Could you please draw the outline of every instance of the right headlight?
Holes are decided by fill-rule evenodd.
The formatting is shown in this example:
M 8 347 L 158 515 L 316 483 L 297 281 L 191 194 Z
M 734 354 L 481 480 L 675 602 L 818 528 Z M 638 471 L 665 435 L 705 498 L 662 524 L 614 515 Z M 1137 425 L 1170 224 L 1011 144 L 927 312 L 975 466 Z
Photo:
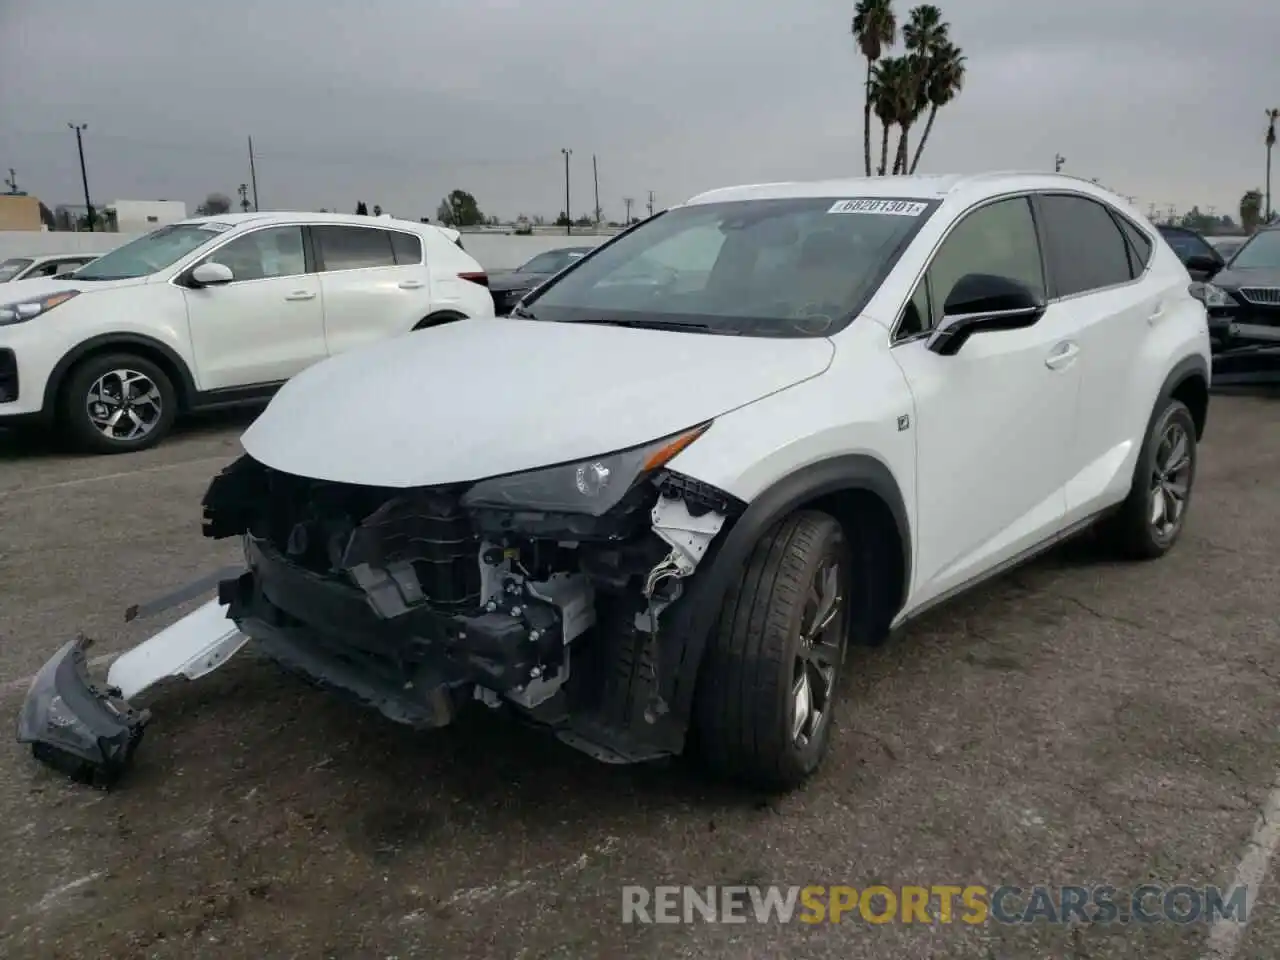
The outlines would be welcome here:
M 581 461 L 483 480 L 471 487 L 462 497 L 463 506 L 582 514 L 600 517 L 616 506 L 638 481 L 663 466 L 695 440 L 710 426 L 709 422 L 647 444 Z
M 1228 307 L 1233 305 L 1234 301 L 1224 289 L 1206 281 L 1202 286 L 1202 299 L 1207 307 Z
M 0 325 L 8 325 L 28 321 L 43 314 L 78 295 L 78 291 L 69 290 L 0 305 Z

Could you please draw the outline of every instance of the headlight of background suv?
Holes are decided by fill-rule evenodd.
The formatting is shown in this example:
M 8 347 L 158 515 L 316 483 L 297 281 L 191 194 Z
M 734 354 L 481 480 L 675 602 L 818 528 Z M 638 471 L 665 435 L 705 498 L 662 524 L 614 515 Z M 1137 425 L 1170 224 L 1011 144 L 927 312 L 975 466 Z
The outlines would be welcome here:
M 1207 307 L 1229 307 L 1234 305 L 1234 301 L 1225 290 L 1211 283 L 1206 282 L 1202 286 L 1202 299 Z
M 532 510 L 601 516 L 617 505 L 639 480 L 666 464 L 702 434 L 711 425 L 707 423 L 648 444 L 582 461 L 480 481 L 464 494 L 462 501 L 465 506 L 520 510 Z
M 39 316 L 77 296 L 79 291 L 63 291 L 43 296 L 0 305 L 0 326 L 24 322 Z

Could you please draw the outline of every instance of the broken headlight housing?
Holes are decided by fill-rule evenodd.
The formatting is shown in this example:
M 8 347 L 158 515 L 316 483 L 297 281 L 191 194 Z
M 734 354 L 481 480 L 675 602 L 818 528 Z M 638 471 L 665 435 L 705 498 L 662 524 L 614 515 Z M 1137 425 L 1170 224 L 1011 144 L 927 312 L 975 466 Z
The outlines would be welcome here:
M 471 487 L 462 498 L 463 506 L 579 514 L 600 517 L 615 507 L 639 480 L 663 466 L 695 440 L 710 426 L 709 422 L 644 445 L 586 460 L 483 480 Z
M 0 305 L 0 326 L 25 322 L 39 316 L 77 296 L 79 291 L 69 290 Z

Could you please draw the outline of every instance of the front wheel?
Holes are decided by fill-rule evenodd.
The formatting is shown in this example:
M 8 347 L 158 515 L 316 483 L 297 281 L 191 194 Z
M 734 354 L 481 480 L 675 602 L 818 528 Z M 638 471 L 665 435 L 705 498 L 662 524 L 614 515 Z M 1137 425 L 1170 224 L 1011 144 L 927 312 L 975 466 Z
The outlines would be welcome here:
M 1138 460 L 1130 493 L 1117 512 L 1099 527 L 1103 541 L 1111 552 L 1128 559 L 1141 560 L 1159 558 L 1174 545 L 1184 527 L 1197 465 L 1196 424 L 1187 406 L 1176 399 L 1170 399 L 1153 420 Z
M 698 748 L 710 766 L 720 774 L 769 790 L 789 790 L 799 785 L 817 769 L 826 751 L 846 647 L 850 553 L 839 522 L 824 513 L 804 510 L 781 521 L 758 542 L 739 581 L 731 588 L 712 634 L 695 704 Z
M 176 414 L 177 396 L 171 380 L 155 363 L 141 356 L 130 354 L 105 354 L 88 358 L 74 368 L 67 379 L 61 393 L 60 414 L 64 429 L 74 446 L 88 452 L 109 454 L 138 451 L 158 444 L 170 431 Z

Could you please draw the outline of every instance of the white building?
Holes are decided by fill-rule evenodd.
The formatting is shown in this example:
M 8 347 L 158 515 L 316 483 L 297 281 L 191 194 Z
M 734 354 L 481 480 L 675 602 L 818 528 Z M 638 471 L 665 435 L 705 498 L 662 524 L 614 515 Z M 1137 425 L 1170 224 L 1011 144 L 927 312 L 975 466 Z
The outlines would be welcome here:
M 162 200 L 118 200 L 105 206 L 105 210 L 113 216 L 116 231 L 123 233 L 146 233 L 166 224 L 174 223 L 186 219 L 188 215 L 186 203 L 182 201 Z

